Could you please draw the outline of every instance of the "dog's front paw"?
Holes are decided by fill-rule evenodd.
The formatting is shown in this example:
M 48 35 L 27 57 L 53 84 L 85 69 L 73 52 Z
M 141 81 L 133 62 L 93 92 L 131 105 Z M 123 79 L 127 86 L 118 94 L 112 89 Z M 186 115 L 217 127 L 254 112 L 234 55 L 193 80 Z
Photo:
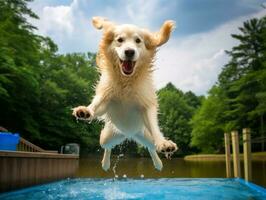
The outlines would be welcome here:
M 156 144 L 157 151 L 161 153 L 165 154 L 166 158 L 171 158 L 171 156 L 174 152 L 178 150 L 178 147 L 177 146 L 173 141 L 164 139 L 164 140 L 159 142 L 159 143 Z
M 76 116 L 76 119 L 84 120 L 88 120 L 92 118 L 93 114 L 93 113 L 88 107 L 84 106 L 79 106 L 75 108 L 74 107 L 72 114 L 75 118 Z

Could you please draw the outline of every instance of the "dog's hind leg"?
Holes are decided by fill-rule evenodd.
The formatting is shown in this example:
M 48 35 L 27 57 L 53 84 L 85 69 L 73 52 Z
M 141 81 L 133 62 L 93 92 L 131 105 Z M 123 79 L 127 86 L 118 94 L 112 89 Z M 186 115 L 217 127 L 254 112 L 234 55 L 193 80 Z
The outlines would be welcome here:
M 151 135 L 146 128 L 144 131 L 144 133 L 139 133 L 135 135 L 133 139 L 137 142 L 145 147 L 147 147 L 151 157 L 153 161 L 154 166 L 157 170 L 161 171 L 163 166 L 162 162 L 159 157 L 156 151 L 156 147 L 154 143 L 154 141 Z
M 107 124 L 101 132 L 100 139 L 100 145 L 105 149 L 104 154 L 102 161 L 102 167 L 106 172 L 110 167 L 110 163 L 111 149 L 115 146 L 121 143 L 125 140 L 125 138 L 122 134 L 116 133 L 112 127 L 112 126 Z
M 110 167 L 110 163 L 111 149 L 109 150 L 110 149 L 106 149 L 104 150 L 104 154 L 101 164 L 102 162 L 102 167 L 106 172 Z
M 161 160 L 156 151 L 157 150 L 154 150 L 148 149 L 149 152 L 153 161 L 154 166 L 157 170 L 161 171 L 163 167 L 162 161 Z

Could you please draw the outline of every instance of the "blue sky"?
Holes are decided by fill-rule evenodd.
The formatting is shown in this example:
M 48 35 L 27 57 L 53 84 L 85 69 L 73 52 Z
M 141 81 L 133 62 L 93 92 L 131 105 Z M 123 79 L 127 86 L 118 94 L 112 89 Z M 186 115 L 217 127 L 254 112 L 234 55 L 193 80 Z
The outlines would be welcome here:
M 101 33 L 91 26 L 91 17 L 96 15 L 106 17 L 118 23 L 132 23 L 155 31 L 159 29 L 164 20 L 171 19 L 176 21 L 177 27 L 170 40 L 165 46 L 161 47 L 157 56 L 156 69 L 154 77 L 157 88 L 163 87 L 166 83 L 171 81 L 179 88 L 185 91 L 191 90 L 197 94 L 205 94 L 215 82 L 222 67 L 228 60 L 228 58 L 224 51 L 229 49 L 237 43 L 229 35 L 238 32 L 237 27 L 241 26 L 244 21 L 251 18 L 264 16 L 266 12 L 261 6 L 266 0 L 167 0 L 137 0 L 133 1 L 125 0 L 118 0 L 116 1 L 108 0 L 37 0 L 29 5 L 39 16 L 40 20 L 32 22 L 39 28 L 38 33 L 49 36 L 58 44 L 60 53 L 77 52 L 97 51 Z

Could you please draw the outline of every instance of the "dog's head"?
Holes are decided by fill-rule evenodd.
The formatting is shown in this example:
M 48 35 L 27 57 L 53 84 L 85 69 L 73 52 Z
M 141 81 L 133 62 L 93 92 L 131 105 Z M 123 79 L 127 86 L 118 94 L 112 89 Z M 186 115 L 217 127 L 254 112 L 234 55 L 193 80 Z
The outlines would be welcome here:
M 104 33 L 100 46 L 100 53 L 104 53 L 104 54 L 114 65 L 114 66 L 119 68 L 123 76 L 131 76 L 140 68 L 144 68 L 150 66 L 153 60 L 156 48 L 162 45 L 168 41 L 171 32 L 174 28 L 174 21 L 166 21 L 162 26 L 158 32 L 154 33 L 136 26 L 127 24 L 121 25 L 116 25 L 108 20 L 104 18 L 100 17 L 93 17 L 92 21 L 95 28 L 99 29 L 103 29 Z

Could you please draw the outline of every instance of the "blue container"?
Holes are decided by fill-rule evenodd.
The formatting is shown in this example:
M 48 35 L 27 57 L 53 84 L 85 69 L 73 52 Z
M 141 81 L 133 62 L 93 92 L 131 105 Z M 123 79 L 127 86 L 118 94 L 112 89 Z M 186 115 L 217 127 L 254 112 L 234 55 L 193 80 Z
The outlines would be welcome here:
M 14 134 L 6 132 L 0 132 L 0 150 L 15 151 L 16 151 L 16 147 L 19 142 L 19 134 L 16 133 Z

